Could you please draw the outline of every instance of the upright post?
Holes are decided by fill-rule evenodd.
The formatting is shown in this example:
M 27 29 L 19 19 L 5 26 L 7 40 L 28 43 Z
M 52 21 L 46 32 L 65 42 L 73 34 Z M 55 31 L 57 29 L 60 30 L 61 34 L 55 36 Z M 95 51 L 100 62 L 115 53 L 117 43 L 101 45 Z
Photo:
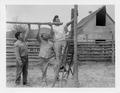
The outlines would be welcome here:
M 113 65 L 115 62 L 115 47 L 114 49 L 115 45 L 114 47 L 115 43 L 114 32 L 110 31 L 112 39 L 111 41 L 112 47 L 111 46 L 112 50 L 112 55 L 111 53 L 112 60 Z M 110 28 L 110 30 L 111 30 L 111 29 Z
M 73 21 L 71 25 L 71 29 L 70 36 L 71 34 L 71 39 L 73 39 L 74 33 L 74 22 Z M 74 17 L 74 8 L 72 8 L 71 11 L 71 21 Z
M 40 25 L 38 23 L 38 29 L 40 32 Z
M 28 28 L 30 32 L 31 29 L 30 24 L 28 24 Z
M 74 81 L 74 85 L 75 87 L 79 87 L 78 74 L 78 68 L 77 55 L 77 21 L 78 9 L 78 5 L 74 5 L 74 66 L 73 70 L 74 76 L 73 74 Z

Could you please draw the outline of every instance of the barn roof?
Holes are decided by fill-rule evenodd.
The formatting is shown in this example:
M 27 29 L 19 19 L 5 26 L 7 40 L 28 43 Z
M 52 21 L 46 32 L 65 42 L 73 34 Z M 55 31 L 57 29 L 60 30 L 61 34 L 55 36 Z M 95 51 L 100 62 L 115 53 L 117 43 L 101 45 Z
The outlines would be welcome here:
M 102 7 L 92 13 L 81 20 L 78 24 L 78 28 L 82 27 L 84 25 L 89 21 L 90 21 L 92 17 L 96 16 L 97 13 L 101 10 L 107 6 L 102 6 Z M 111 18 L 107 12 L 106 11 L 106 15 L 110 18 L 113 23 L 115 23 L 113 19 Z

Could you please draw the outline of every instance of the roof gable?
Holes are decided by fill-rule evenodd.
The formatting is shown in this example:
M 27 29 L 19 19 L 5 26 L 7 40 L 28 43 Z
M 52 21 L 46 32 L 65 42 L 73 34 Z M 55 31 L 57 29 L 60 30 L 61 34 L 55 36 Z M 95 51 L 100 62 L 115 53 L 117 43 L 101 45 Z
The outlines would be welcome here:
M 89 21 L 92 19 L 90 18 L 94 18 L 92 17 L 96 16 L 96 14 L 102 10 L 102 9 L 106 7 L 107 6 L 102 6 L 102 7 L 92 13 L 84 18 L 79 22 L 77 26 L 79 27 L 77 28 L 79 28 L 84 25 Z M 110 19 L 113 23 L 115 23 L 113 19 L 109 16 L 107 12 L 106 13 L 106 14 Z

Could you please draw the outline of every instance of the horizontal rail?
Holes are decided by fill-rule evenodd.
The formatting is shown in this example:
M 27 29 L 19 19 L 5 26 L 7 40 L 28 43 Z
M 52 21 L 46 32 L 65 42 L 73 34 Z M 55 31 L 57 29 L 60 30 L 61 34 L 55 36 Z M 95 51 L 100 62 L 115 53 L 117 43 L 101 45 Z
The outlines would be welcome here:
M 57 23 L 45 22 L 14 22 L 8 21 L 5 23 L 14 24 L 30 24 L 43 25 L 47 25 L 52 24 L 50 25 L 55 25 Z M 59 23 L 61 25 L 64 23 Z
M 93 43 L 93 41 L 91 42 L 78 42 L 78 52 L 76 53 L 78 53 L 77 57 L 78 55 L 78 60 L 81 61 L 107 61 L 105 60 L 110 61 L 112 58 L 112 48 L 115 49 L 115 44 L 111 44 L 113 43 L 111 41 L 99 42 L 101 43 L 97 42 L 96 44 L 95 40 Z M 39 62 L 39 60 L 38 56 L 40 49 L 38 48 L 40 48 L 38 43 L 32 43 L 36 41 L 36 39 L 29 39 L 27 44 L 28 46 L 28 53 L 30 62 Z M 15 52 L 13 44 L 15 42 L 11 42 L 15 40 L 15 39 L 10 38 L 5 40 L 7 41 L 6 44 L 6 62 L 15 62 L 16 60 L 14 50 Z M 70 41 L 70 46 L 69 46 L 70 48 L 69 53 L 70 53 L 73 53 L 73 43 L 74 42 Z M 68 55 L 67 60 L 69 60 L 70 59 L 71 55 L 71 54 L 70 55 L 70 57 Z
M 79 44 L 92 44 L 90 43 L 97 44 L 106 44 L 114 42 L 112 43 L 116 42 L 114 41 L 108 40 L 107 42 L 107 40 L 103 42 L 99 41 L 86 41 L 85 42 L 83 41 L 84 42 L 80 41 L 76 42 Z M 68 41 L 69 42 L 70 41 L 72 45 L 73 41 L 73 39 L 69 38 L 67 38 L 61 41 Z M 16 39 L 14 38 L 6 38 L 6 41 L 16 41 Z M 26 41 L 31 42 L 37 42 L 37 40 L 35 39 L 29 39 Z

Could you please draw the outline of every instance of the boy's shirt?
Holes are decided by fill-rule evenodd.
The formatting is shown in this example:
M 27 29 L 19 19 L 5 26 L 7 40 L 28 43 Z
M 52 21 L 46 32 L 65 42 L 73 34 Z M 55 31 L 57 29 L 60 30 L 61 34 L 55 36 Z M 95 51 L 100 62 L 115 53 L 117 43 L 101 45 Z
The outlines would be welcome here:
M 26 43 L 19 40 L 17 40 L 14 44 L 15 49 L 16 59 L 19 61 L 20 60 L 22 56 L 27 56 L 28 54 L 27 46 Z

